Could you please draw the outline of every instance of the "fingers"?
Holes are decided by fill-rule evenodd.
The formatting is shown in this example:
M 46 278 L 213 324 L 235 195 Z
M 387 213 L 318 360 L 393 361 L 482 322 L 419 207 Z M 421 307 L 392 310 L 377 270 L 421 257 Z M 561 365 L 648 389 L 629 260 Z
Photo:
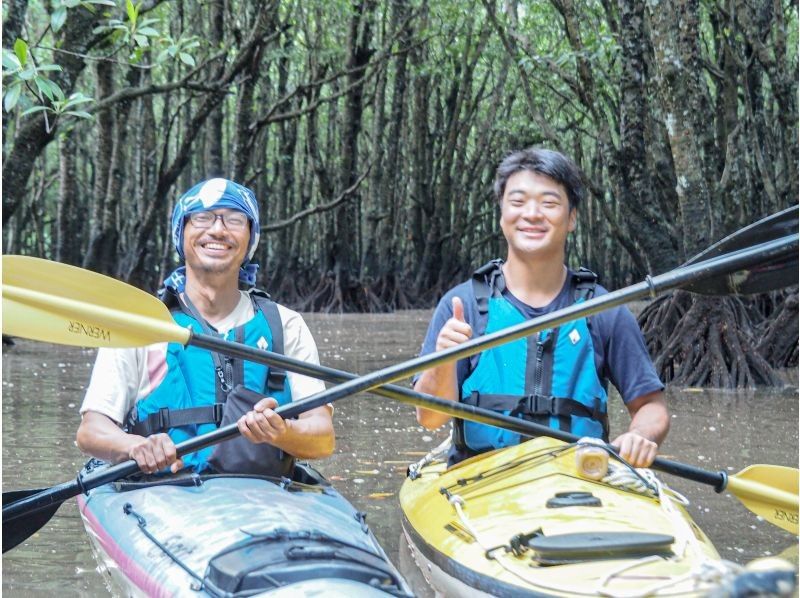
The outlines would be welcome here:
M 611 445 L 616 448 L 619 455 L 635 467 L 649 467 L 657 456 L 658 450 L 658 445 L 654 442 L 633 432 L 626 432 L 613 441 Z
M 129 450 L 129 457 L 135 460 L 143 473 L 152 474 L 171 466 L 177 462 L 177 455 L 175 444 L 167 434 L 162 433 L 143 438 Z
M 456 296 L 452 298 L 453 316 L 456 319 L 462 322 L 465 322 L 464 313 L 463 303 L 459 297 Z
M 253 443 L 266 443 L 275 444 L 286 434 L 288 427 L 287 422 L 273 410 L 278 404 L 274 398 L 268 397 L 260 401 L 255 405 L 253 410 L 241 417 L 237 422 L 237 426 L 242 435 Z
M 472 327 L 464 320 L 464 309 L 460 298 L 456 297 L 452 298 L 453 315 L 445 324 L 441 329 L 437 338 L 436 349 L 441 350 L 464 343 L 472 337 Z

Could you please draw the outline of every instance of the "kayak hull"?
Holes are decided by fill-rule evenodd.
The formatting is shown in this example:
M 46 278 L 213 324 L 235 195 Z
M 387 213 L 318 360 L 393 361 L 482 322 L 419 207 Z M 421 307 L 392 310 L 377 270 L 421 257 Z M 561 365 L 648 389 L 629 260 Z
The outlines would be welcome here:
M 399 494 L 405 535 L 417 565 L 437 593 L 446 596 L 636 596 L 659 595 L 706 596 L 726 569 L 713 545 L 686 512 L 684 500 L 652 477 L 641 480 L 656 487 L 636 487 L 637 477 L 631 473 L 622 485 L 584 477 L 576 464 L 576 446 L 541 437 L 512 447 L 477 456 L 448 470 L 442 462 L 427 463 L 405 481 Z
M 322 587 L 327 595 L 368 596 L 387 596 L 389 591 L 408 595 L 407 587 L 365 523 L 364 517 L 309 466 L 298 465 L 296 470 L 302 482 L 251 476 L 214 475 L 206 476 L 189 475 L 139 483 L 113 483 L 92 490 L 78 499 L 80 512 L 98 562 L 114 584 L 129 596 L 191 596 L 248 594 L 288 595 L 291 591 L 313 596 Z

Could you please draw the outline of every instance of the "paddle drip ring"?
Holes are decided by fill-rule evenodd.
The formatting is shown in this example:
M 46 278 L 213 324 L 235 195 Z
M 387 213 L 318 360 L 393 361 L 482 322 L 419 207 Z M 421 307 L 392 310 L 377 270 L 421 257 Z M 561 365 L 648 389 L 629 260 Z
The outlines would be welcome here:
M 645 281 L 648 286 L 650 291 L 650 295 L 651 299 L 655 299 L 657 296 L 657 290 L 652 278 L 649 274 L 645 276 Z

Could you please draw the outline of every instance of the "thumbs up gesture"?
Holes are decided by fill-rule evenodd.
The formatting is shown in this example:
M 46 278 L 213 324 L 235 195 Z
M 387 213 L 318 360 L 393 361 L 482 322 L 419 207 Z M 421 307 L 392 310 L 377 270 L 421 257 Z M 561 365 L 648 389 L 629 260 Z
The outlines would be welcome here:
M 464 308 L 460 297 L 453 297 L 452 301 L 453 315 L 447 321 L 440 331 L 437 338 L 436 347 L 437 351 L 441 350 L 464 343 L 472 337 L 472 327 L 465 321 L 464 314 Z

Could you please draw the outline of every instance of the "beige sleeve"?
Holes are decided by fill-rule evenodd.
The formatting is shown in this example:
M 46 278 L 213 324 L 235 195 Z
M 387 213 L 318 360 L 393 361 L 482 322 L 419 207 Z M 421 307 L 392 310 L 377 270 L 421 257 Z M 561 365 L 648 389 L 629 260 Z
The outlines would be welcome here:
M 283 326 L 284 338 L 284 351 L 286 356 L 315 365 L 319 365 L 319 357 L 317 347 L 312 335 L 300 314 L 278 304 L 279 312 Z M 325 390 L 324 382 L 315 378 L 287 372 L 287 377 L 289 381 L 293 400 L 305 398 Z
M 99 348 L 88 387 L 80 411 L 81 415 L 87 411 L 97 412 L 107 416 L 119 424 L 123 423 L 127 414 L 138 399 L 147 395 L 162 381 L 166 373 L 166 342 L 147 347 L 119 349 Z

